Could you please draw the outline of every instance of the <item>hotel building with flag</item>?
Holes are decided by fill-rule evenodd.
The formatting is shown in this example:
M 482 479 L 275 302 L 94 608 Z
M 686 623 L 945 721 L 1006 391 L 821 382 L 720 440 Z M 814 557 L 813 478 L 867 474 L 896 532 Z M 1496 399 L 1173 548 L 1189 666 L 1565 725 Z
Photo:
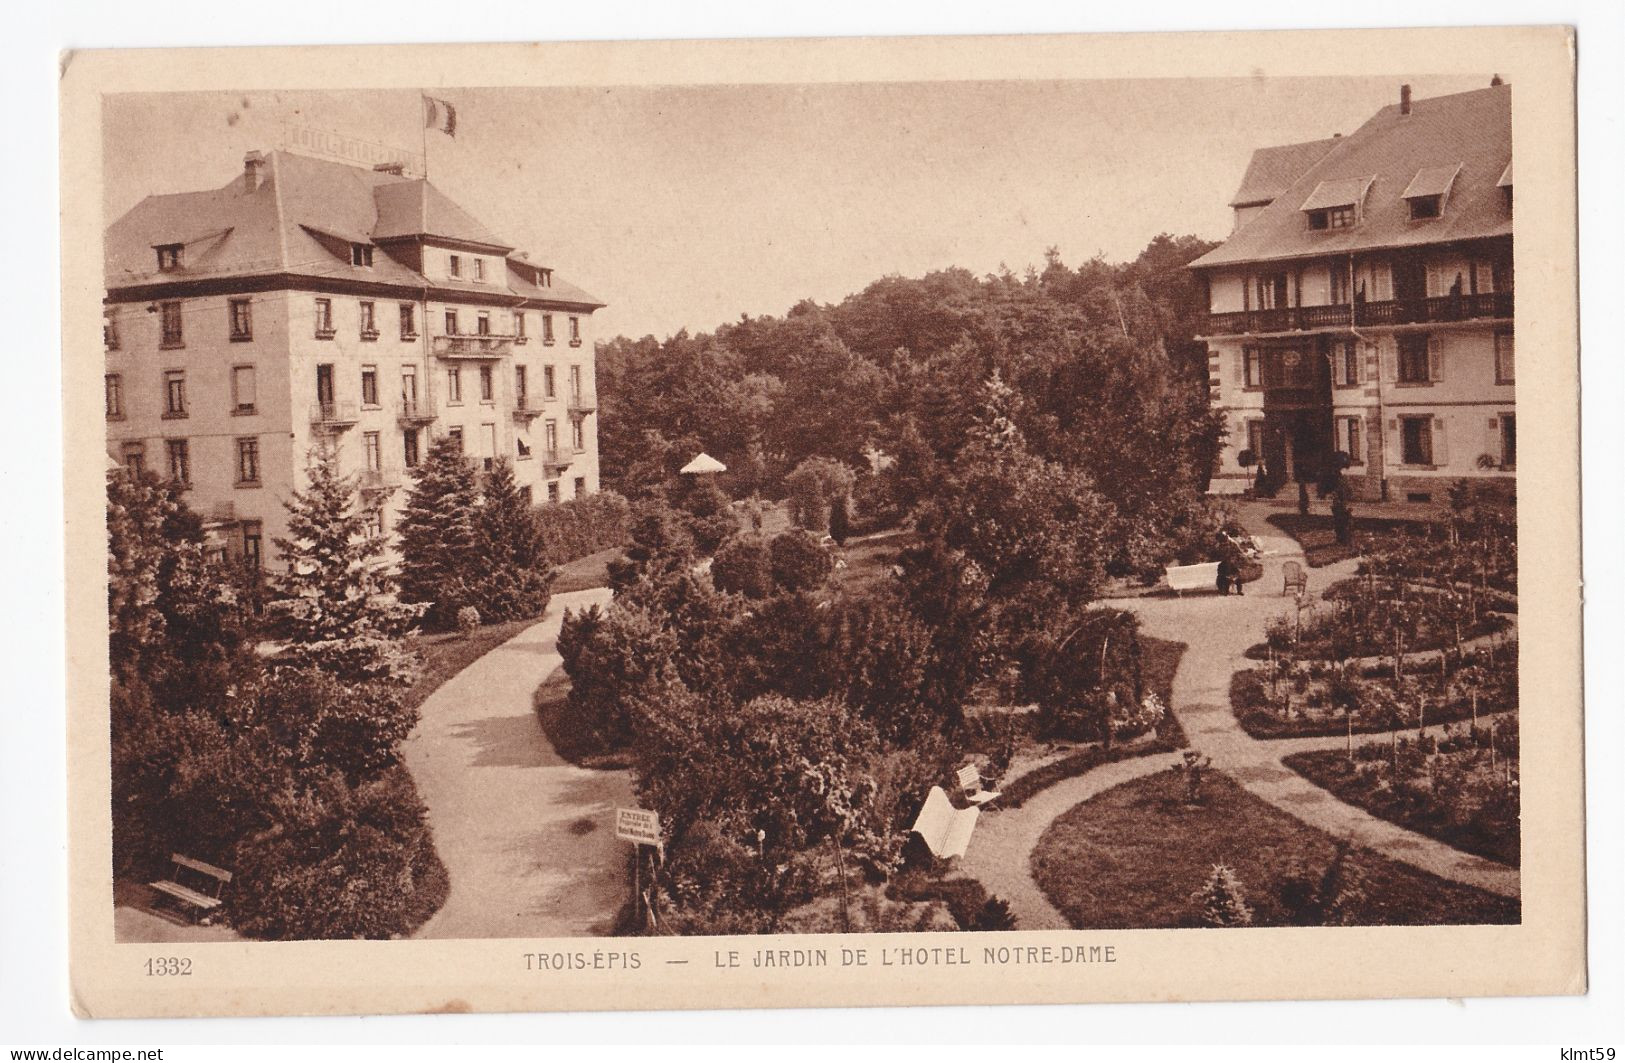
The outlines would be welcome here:
M 106 443 L 112 461 L 179 480 L 218 548 L 266 568 L 278 565 L 271 542 L 287 533 L 284 500 L 304 485 L 309 454 L 325 441 L 337 447 L 341 468 L 363 491 L 388 493 L 378 534 L 388 535 L 431 440 L 451 435 L 480 466 L 509 458 L 522 490 L 538 503 L 566 500 L 599 489 L 591 314 L 605 305 L 490 231 L 433 185 L 390 163 L 364 168 L 283 151 L 250 151 L 239 174 L 218 188 L 145 198 L 105 230 Z
M 1295 481 L 1327 486 L 1340 466 L 1353 498 L 1440 503 L 1450 483 L 1465 477 L 1514 492 L 1516 456 L 1511 88 L 1497 78 L 1484 89 L 1413 101 L 1409 87 L 1351 135 L 1257 150 L 1232 201 L 1235 228 L 1227 240 L 1191 265 L 1207 282 L 1210 306 L 1206 335 L 1211 405 L 1225 417 L 1227 436 L 1210 490 L 1237 494 L 1256 484 L 1270 495 Z

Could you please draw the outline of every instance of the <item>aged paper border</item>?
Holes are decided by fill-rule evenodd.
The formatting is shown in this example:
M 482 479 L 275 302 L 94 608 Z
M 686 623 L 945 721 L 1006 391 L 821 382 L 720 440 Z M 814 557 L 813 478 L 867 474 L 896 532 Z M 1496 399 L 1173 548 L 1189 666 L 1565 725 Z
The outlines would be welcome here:
M 72 1007 L 80 1016 L 109 1017 L 1279 999 L 1572 994 L 1586 990 L 1581 681 L 1574 37 L 1566 27 L 1528 27 L 1063 36 L 155 50 L 65 54 L 61 85 L 65 510 Z M 100 371 L 101 94 L 148 91 L 1054 79 L 1446 74 L 1494 71 L 1516 87 L 1512 132 L 1519 165 L 1520 407 L 1526 474 L 1520 485 L 1520 683 L 1530 710 L 1523 721 L 1524 792 L 1523 922 L 1509 927 L 1088 931 L 988 934 L 359 942 L 114 944 L 111 900 L 103 486 L 104 425 L 95 378 Z M 714 951 L 765 947 L 777 941 L 787 947 L 868 948 L 872 965 L 769 972 L 717 970 Z M 1116 963 L 989 967 L 978 963 L 983 945 L 1078 945 L 1113 945 Z M 548 951 L 637 953 L 637 970 L 526 971 L 524 955 Z M 904 945 L 966 948 L 970 967 L 881 967 L 877 950 Z M 192 957 L 197 974 L 183 981 L 147 978 L 141 964 L 157 952 Z

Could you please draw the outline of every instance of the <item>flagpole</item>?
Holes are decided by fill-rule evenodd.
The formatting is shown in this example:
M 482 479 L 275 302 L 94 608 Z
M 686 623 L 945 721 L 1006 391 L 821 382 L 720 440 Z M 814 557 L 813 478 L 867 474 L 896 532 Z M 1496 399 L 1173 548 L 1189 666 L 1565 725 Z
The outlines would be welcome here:
M 418 111 L 422 146 L 423 178 L 427 183 L 428 177 L 427 138 L 428 123 L 425 110 L 427 97 L 425 92 L 420 89 L 420 99 Z

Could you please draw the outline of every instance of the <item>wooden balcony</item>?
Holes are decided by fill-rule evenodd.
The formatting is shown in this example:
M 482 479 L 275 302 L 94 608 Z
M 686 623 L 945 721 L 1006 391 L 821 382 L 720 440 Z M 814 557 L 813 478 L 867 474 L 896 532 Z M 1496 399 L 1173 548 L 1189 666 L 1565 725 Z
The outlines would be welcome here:
M 1356 317 L 1358 325 L 1387 325 L 1443 323 L 1477 320 L 1511 319 L 1513 315 L 1513 292 L 1504 292 L 1452 295 L 1415 300 L 1360 304 Z
M 325 429 L 336 430 L 346 429 L 356 424 L 358 420 L 357 405 L 353 402 L 319 402 L 312 405 L 310 411 L 310 423 L 314 426 Z
M 1352 326 L 1379 326 L 1511 319 L 1513 315 L 1513 292 L 1496 292 L 1443 296 L 1414 300 L 1357 303 L 1352 307 L 1347 304 L 1278 308 L 1209 314 L 1207 331 L 1209 335 L 1260 334 L 1322 330 L 1345 330 Z
M 492 360 L 511 355 L 516 337 L 510 334 L 458 334 L 434 336 L 432 342 L 434 354 L 438 357 L 447 359 Z

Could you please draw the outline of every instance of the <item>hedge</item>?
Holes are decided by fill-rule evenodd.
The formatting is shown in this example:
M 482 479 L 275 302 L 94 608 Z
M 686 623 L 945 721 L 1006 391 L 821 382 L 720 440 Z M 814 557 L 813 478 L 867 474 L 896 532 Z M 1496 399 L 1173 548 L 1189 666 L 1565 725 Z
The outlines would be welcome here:
M 543 536 L 547 561 L 554 566 L 562 565 L 605 549 L 622 546 L 628 541 L 629 504 L 625 498 L 611 490 L 585 495 L 562 502 L 541 505 L 534 511 Z

